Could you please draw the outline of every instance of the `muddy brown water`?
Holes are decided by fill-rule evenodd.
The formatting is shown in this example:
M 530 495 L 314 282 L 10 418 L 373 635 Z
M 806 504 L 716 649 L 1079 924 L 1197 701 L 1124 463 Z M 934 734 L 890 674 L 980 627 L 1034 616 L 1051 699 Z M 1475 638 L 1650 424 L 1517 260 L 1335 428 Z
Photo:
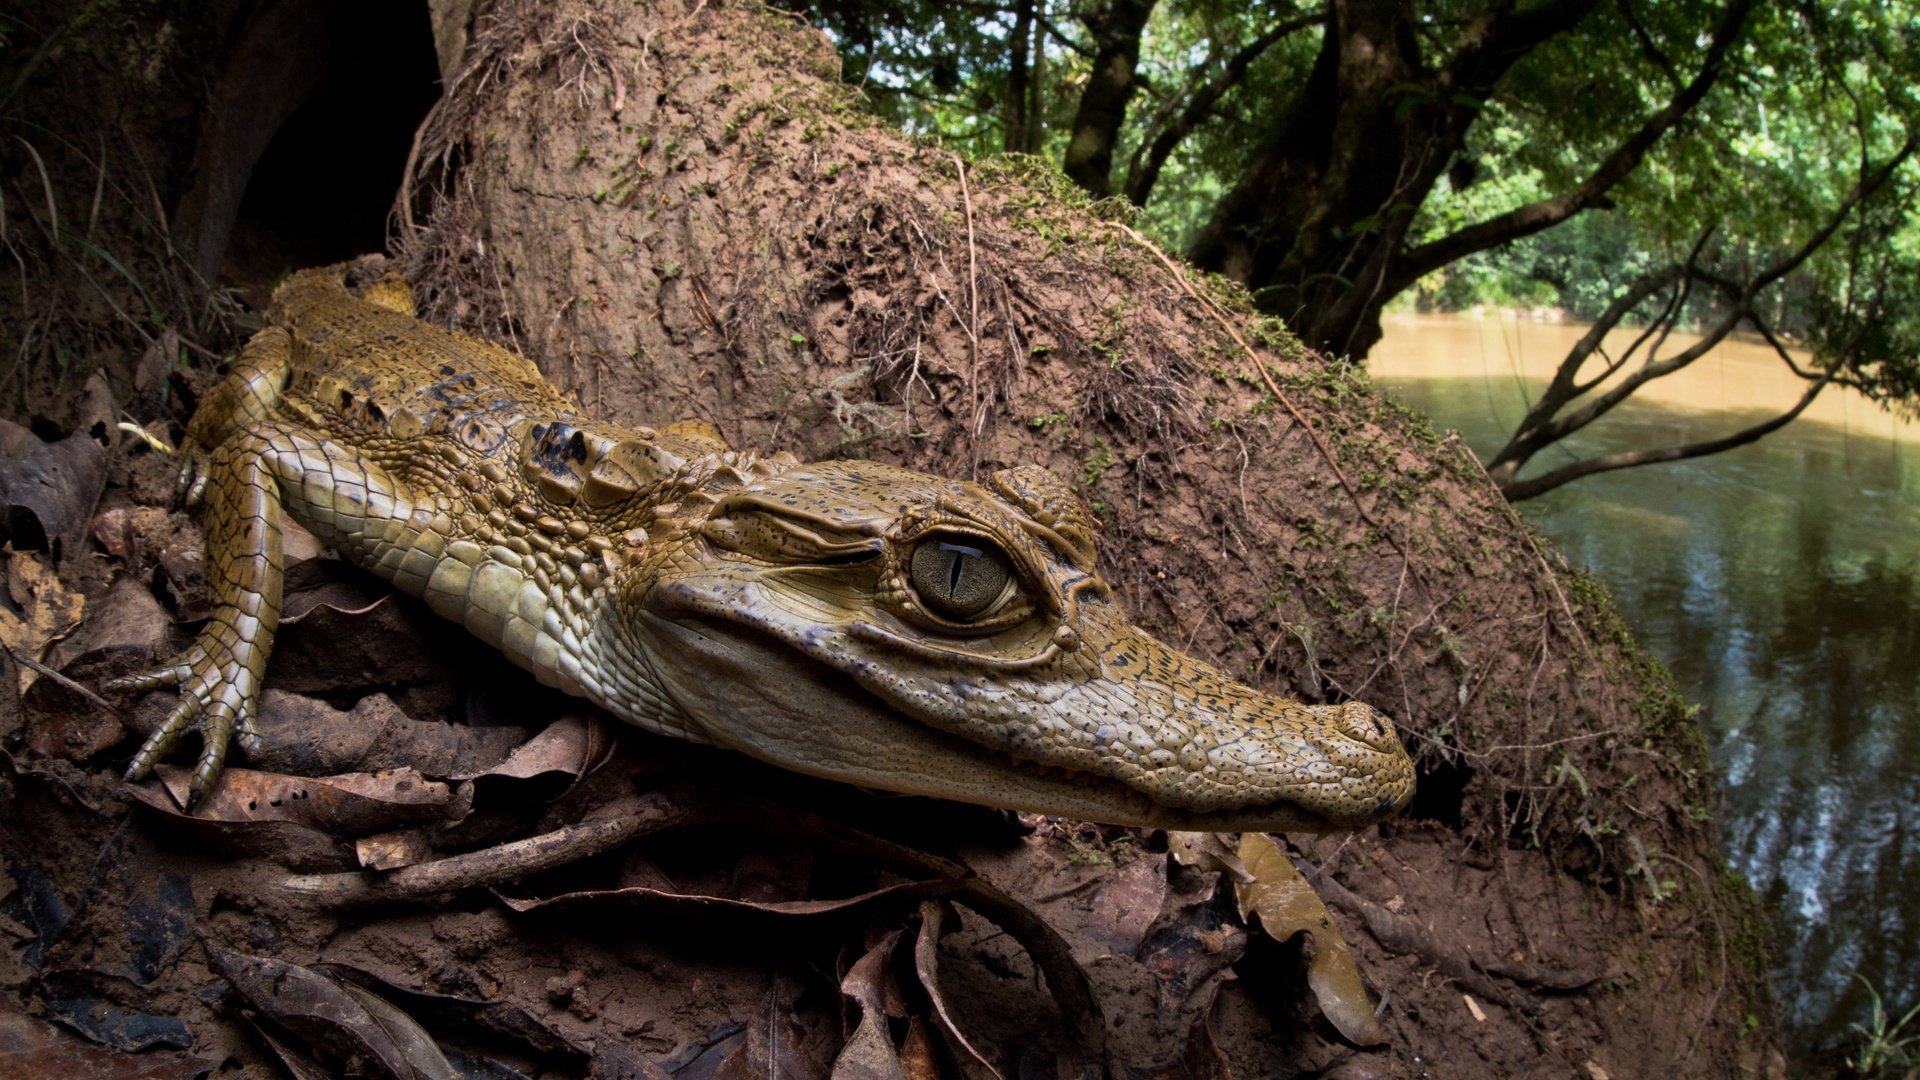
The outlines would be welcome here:
M 1776 918 L 1776 991 L 1792 1040 L 1805 1051 L 1847 1041 L 1849 1024 L 1866 1022 L 1871 1005 L 1864 978 L 1901 1014 L 1920 999 L 1920 425 L 1903 423 L 1857 397 L 1829 391 L 1803 418 L 1760 442 L 1717 456 L 1595 476 L 1520 505 L 1570 559 L 1603 579 L 1644 645 L 1668 664 L 1698 715 L 1720 775 L 1726 855 L 1768 902 Z M 1369 361 L 1369 372 L 1391 396 L 1459 432 L 1484 459 L 1496 451 L 1582 327 L 1463 315 L 1396 317 Z M 1710 437 L 1746 426 L 1793 401 L 1797 383 L 1770 352 L 1750 341 L 1724 344 L 1646 401 L 1636 400 L 1576 439 L 1571 450 L 1582 454 Z M 1549 451 L 1531 469 L 1551 468 L 1572 455 Z

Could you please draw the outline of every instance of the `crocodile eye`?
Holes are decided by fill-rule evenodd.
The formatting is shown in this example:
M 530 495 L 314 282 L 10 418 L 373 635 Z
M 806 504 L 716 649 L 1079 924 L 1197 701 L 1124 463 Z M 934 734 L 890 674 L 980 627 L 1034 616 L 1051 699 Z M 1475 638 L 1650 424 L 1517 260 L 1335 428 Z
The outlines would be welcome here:
M 990 611 L 1006 596 L 1013 581 L 1013 573 L 1004 554 L 986 542 L 967 537 L 951 539 L 930 538 L 920 543 L 911 554 L 910 569 L 913 588 L 923 603 L 936 615 L 957 622 L 969 621 Z

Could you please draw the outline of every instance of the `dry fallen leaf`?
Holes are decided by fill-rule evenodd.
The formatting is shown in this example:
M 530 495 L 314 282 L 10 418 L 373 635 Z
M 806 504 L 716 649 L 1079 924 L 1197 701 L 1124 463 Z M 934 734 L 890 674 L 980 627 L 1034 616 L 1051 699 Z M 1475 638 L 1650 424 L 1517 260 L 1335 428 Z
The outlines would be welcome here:
M 0 1000 L 0 1075 L 23 1077 L 70 1077 L 91 1080 L 191 1080 L 207 1074 L 211 1063 L 188 1055 L 161 1050 L 131 1053 L 87 1042 L 62 1028 L 19 1012 L 14 1002 Z
M 1323 1014 L 1346 1039 L 1363 1046 L 1384 1044 L 1389 1040 L 1379 1023 L 1348 946 L 1334 924 L 1329 912 L 1272 835 L 1251 832 L 1243 834 L 1237 855 L 1253 880 L 1235 885 L 1241 918 L 1257 912 L 1265 933 L 1281 942 L 1301 933 L 1307 934 L 1313 947 L 1307 980 Z
M 402 825 L 433 822 L 446 818 L 453 791 L 447 784 L 427 779 L 411 768 L 320 777 L 300 777 L 230 766 L 223 771 L 220 782 L 188 814 L 184 811 L 192 770 L 162 763 L 153 771 L 175 805 L 169 806 L 160 798 L 148 797 L 150 785 L 134 789 L 142 801 L 173 816 L 233 823 L 272 821 L 294 822 L 337 837 L 365 835 Z
M 908 1032 L 899 1052 L 899 1060 L 907 1080 L 942 1080 L 936 1049 L 926 1021 L 921 1016 L 910 1016 L 908 1020 Z
M 365 869 L 388 870 L 417 864 L 433 856 L 431 846 L 426 834 L 420 829 L 403 829 L 360 838 L 355 841 L 356 862 Z
M 68 590 L 62 585 L 45 556 L 30 552 L 13 552 L 7 555 L 6 569 L 9 603 L 0 604 L 0 645 L 36 661 L 41 660 L 51 645 L 73 631 L 80 623 L 85 605 L 84 596 Z M 37 675 L 21 664 L 19 691 L 24 694 Z
M 962 1050 L 997 1080 L 1003 1076 L 958 1028 L 940 991 L 937 969 L 938 955 L 937 943 L 942 929 L 944 907 L 939 901 L 928 900 L 921 903 L 921 925 L 916 939 L 914 953 L 916 973 L 932 1004 L 942 1032 L 947 1038 L 955 1056 Z
M 1236 882 L 1245 883 L 1254 880 L 1237 854 L 1228 844 L 1225 835 L 1217 833 L 1170 831 L 1167 836 L 1169 854 L 1180 865 L 1197 867 L 1203 870 L 1228 873 Z
M 390 1076 L 437 1080 L 454 1080 L 458 1075 L 433 1040 L 409 1015 L 368 990 L 300 966 L 269 958 L 230 951 L 210 943 L 206 946 L 214 968 L 254 1007 L 269 1016 L 323 1058 L 337 1064 L 354 1063 L 358 1068 Z
M 601 716 L 584 712 L 571 712 L 558 718 L 531 738 L 514 749 L 505 760 L 471 776 L 459 775 L 454 779 L 474 779 L 486 782 L 497 780 L 527 780 L 553 776 L 573 783 L 610 760 L 615 745 L 613 735 Z
M 892 1044 L 885 1007 L 886 966 L 902 932 L 897 929 L 887 933 L 853 965 L 841 982 L 841 993 L 859 1008 L 860 1016 L 857 1027 L 833 1063 L 832 1080 L 906 1080 L 906 1073 Z
M 119 435 L 112 422 L 112 392 L 101 373 L 97 371 L 84 388 L 74 430 L 64 438 L 47 443 L 7 421 L 6 451 L 0 455 L 0 543 L 10 543 L 15 551 L 45 552 L 56 563 L 69 554 L 82 555 L 93 513 L 105 483 L 107 454 Z

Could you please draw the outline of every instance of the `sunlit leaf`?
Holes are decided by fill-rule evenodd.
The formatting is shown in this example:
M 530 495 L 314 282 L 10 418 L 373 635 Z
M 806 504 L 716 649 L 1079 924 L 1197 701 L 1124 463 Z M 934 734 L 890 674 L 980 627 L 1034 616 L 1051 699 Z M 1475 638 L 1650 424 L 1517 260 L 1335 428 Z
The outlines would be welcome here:
M 1307 935 L 1312 949 L 1307 980 L 1323 1015 L 1351 1042 L 1364 1046 L 1385 1044 L 1388 1039 L 1374 1012 L 1373 1003 L 1362 982 L 1350 949 L 1334 924 L 1331 915 L 1274 838 L 1269 834 L 1245 833 L 1237 853 L 1254 880 L 1235 886 L 1241 915 L 1258 914 L 1264 932 L 1281 942 L 1303 933 Z

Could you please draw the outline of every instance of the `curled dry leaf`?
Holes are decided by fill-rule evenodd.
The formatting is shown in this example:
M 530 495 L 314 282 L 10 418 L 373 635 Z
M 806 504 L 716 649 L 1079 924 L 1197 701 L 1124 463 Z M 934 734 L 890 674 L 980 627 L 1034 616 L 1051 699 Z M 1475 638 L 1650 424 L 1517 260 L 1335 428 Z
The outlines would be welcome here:
M 516 748 L 501 762 L 471 777 L 483 788 L 499 787 L 498 781 L 561 780 L 554 790 L 543 792 L 550 798 L 606 763 L 614 751 L 615 741 L 602 716 L 574 711 L 562 716 Z M 529 799 L 523 784 L 514 783 L 515 795 Z M 457 774 L 453 779 L 468 779 Z
M 908 1018 L 908 1032 L 899 1052 L 899 1059 L 907 1080 L 943 1080 L 933 1039 L 923 1017 L 914 1016 Z
M 921 922 L 914 949 L 915 971 L 931 1002 L 943 1033 L 956 1051 L 964 1051 L 997 1080 L 1003 1076 L 982 1053 L 967 1039 L 954 1022 L 940 989 L 938 977 L 938 942 L 946 909 L 942 903 L 930 899 L 920 905 Z
M 419 829 L 406 829 L 359 838 L 355 843 L 356 861 L 364 868 L 374 870 L 389 870 L 411 865 L 424 861 L 432 855 L 431 846 L 425 834 Z
M 173 622 L 145 583 L 128 576 L 119 576 L 102 598 L 98 596 L 87 606 L 84 621 L 75 632 L 58 642 L 49 655 L 49 666 L 65 671 L 72 660 L 97 650 L 118 647 L 146 651 L 156 643 L 165 641 Z
M 253 1006 L 328 1060 L 402 1080 L 454 1080 L 458 1075 L 430 1035 L 404 1012 L 368 990 L 283 961 L 231 951 L 209 943 L 207 949 L 214 968 Z
M 845 898 L 826 900 L 752 901 L 712 895 L 682 893 L 640 886 L 563 893 L 544 898 L 518 898 L 502 895 L 501 900 L 515 911 L 529 912 L 552 906 L 630 903 L 640 906 L 694 912 L 753 916 L 804 917 L 831 915 L 886 899 L 936 896 L 956 891 L 958 883 L 936 880 L 898 883 Z
M 351 983 L 405 1009 L 410 1016 L 418 1017 L 438 1030 L 506 1042 L 551 1065 L 572 1068 L 586 1063 L 592 1055 L 588 1048 L 570 1039 L 511 1001 L 434 993 L 395 983 L 373 971 L 342 963 L 319 963 L 313 969 L 344 983 Z
M 1227 873 L 1235 882 L 1246 883 L 1254 880 L 1224 834 L 1214 833 L 1171 831 L 1167 833 L 1168 852 L 1179 865 L 1197 867 L 1203 870 Z
M 0 460 L 0 544 L 10 543 L 16 551 L 46 552 L 55 563 L 66 555 L 83 550 L 95 506 L 106 481 L 107 450 L 119 433 L 111 422 L 112 400 L 104 379 L 97 373 L 87 384 L 76 431 L 62 439 L 46 444 L 28 434 L 29 443 L 19 438 L 20 429 L 9 423 L 8 451 Z
M 92 529 L 94 536 L 108 555 L 118 559 L 124 559 L 135 550 L 136 535 L 131 524 L 131 508 L 126 506 L 117 506 L 101 509 L 92 519 Z
M 1350 949 L 1333 922 L 1329 912 L 1272 835 L 1250 832 L 1242 835 L 1237 856 L 1253 880 L 1237 884 L 1236 891 L 1241 918 L 1257 912 L 1265 933 L 1280 942 L 1304 932 L 1313 946 L 1307 980 L 1322 1013 L 1344 1037 L 1357 1045 L 1381 1045 L 1389 1041 L 1374 1012 L 1372 1002 L 1363 984 Z
M 552 772 L 566 773 L 576 777 L 581 776 L 595 754 L 603 752 L 608 739 L 598 730 L 594 718 L 577 713 L 560 717 L 534 737 L 513 750 L 506 760 L 479 775 L 523 779 Z
M 297 625 L 318 610 L 325 609 L 337 614 L 358 615 L 369 613 L 380 605 L 391 601 L 392 593 L 369 581 L 336 561 L 310 561 L 293 565 L 287 572 L 288 580 L 282 606 L 281 626 Z
M 890 1037 L 886 1004 L 887 964 L 902 932 L 897 928 L 887 933 L 850 968 L 841 983 L 841 993 L 858 1007 L 860 1016 L 856 1029 L 843 1047 L 833 1065 L 832 1080 L 906 1080 L 906 1073 Z

